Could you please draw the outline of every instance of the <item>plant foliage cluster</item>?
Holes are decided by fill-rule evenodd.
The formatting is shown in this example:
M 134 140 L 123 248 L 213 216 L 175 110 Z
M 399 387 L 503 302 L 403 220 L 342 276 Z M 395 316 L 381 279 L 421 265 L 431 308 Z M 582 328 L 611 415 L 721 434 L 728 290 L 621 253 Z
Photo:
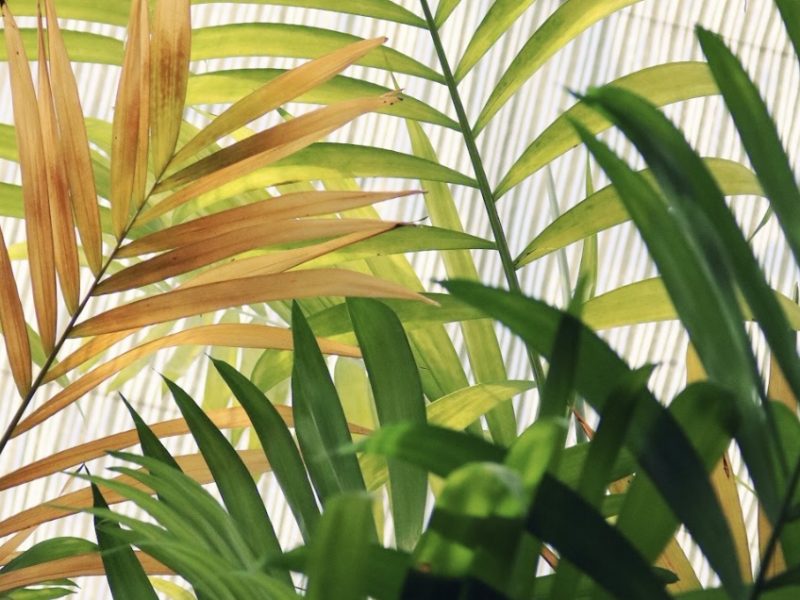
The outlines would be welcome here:
M 566 0 L 530 35 L 471 124 L 459 84 L 534 1 L 494 0 L 458 62 L 451 65 L 438 35 L 460 0 L 420 1 L 416 14 L 389 0 L 273 0 L 268 3 L 332 10 L 427 30 L 440 63 L 436 71 L 386 46 L 384 38 L 362 40 L 336 31 L 276 23 L 251 23 L 192 29 L 190 0 L 108 0 L 100 6 L 72 0 L 0 1 L 15 126 L 0 126 L 0 156 L 19 163 L 22 185 L 0 184 L 1 215 L 25 220 L 26 244 L 8 246 L 0 234 L 0 317 L 9 368 L 19 393 L 18 408 L 0 438 L 0 453 L 97 387 L 166 348 L 212 346 L 205 400 L 197 401 L 168 376 L 164 383 L 182 418 L 147 424 L 124 397 L 116 400 L 135 428 L 50 454 L 0 477 L 0 490 L 13 490 L 70 469 L 83 487 L 0 521 L 0 594 L 9 598 L 54 598 L 73 594 L 75 577 L 104 574 L 114 598 L 283 599 L 348 598 L 795 598 L 800 592 L 800 423 L 797 416 L 800 374 L 795 335 L 800 315 L 796 304 L 772 290 L 726 202 L 726 195 L 759 194 L 767 198 L 795 260 L 800 259 L 800 188 L 760 92 L 719 35 L 697 28 L 705 61 L 654 66 L 584 93 L 530 144 L 496 186 L 488 179 L 478 137 L 503 107 L 550 57 L 592 25 L 637 0 Z M 581 143 L 612 182 L 596 192 L 587 176 L 587 196 L 513 257 L 495 204 L 522 181 Z M 688 384 L 667 407 L 647 388 L 653 366 L 632 369 L 592 328 L 634 323 L 654 315 L 680 319 L 691 340 Z M 720 93 L 738 129 L 751 166 L 698 155 L 658 107 Z M 597 232 L 629 219 L 637 227 L 661 275 L 596 298 Z M 580 277 L 565 310 L 523 295 L 516 272 L 544 255 L 583 240 Z M 72 70 L 71 60 L 121 65 L 113 123 L 84 119 Z M 406 120 L 412 154 L 325 141 L 326 135 L 375 110 Z M 357 180 L 371 175 L 421 181 L 431 227 L 380 220 L 373 204 L 416 191 L 362 192 Z M 420 77 L 448 88 L 455 120 L 411 97 L 341 73 L 354 64 Z M 191 60 L 254 54 L 303 58 L 294 69 L 245 69 L 192 75 Z M 268 471 L 285 498 L 302 543 L 284 548 L 266 509 L 259 480 Z M 459 132 L 473 167 L 470 177 L 442 165 L 420 122 Z M 467 186 L 482 198 L 494 240 L 466 235 L 449 186 Z M 93 518 L 96 540 L 52 537 L 21 549 L 39 525 L 83 511 Z M 439 250 L 447 271 L 446 294 L 427 294 L 403 253 Z M 525 344 L 532 380 L 509 381 L 494 323 L 508 328 Z M 733 444 L 740 454 L 759 507 L 757 532 L 746 528 L 729 455 Z M 469 250 L 496 250 L 504 270 L 505 290 L 483 286 Z M 613 126 L 623 133 L 648 165 L 634 171 L 596 136 Z M 60 29 L 58 16 L 127 27 L 124 46 L 114 38 Z M 719 580 L 704 588 L 676 533 L 685 530 Z M 519 433 L 511 398 L 536 387 L 537 420 Z M 769 345 L 772 365 L 767 386 L 757 366 L 746 322 L 753 321 Z M 800 2 L 775 0 L 794 48 L 800 52 Z M 11 261 L 25 261 L 35 321 L 28 324 Z M 185 121 L 187 108 L 212 102 L 229 106 L 199 129 Z M 162 440 L 189 434 L 198 453 L 175 457 Z M 445 327 L 460 324 L 470 369 L 464 367 Z M 110 454 L 117 462 L 110 472 L 96 472 L 93 461 Z M 110 508 L 120 502 L 134 503 L 145 520 Z M 34 29 L 19 28 L 14 16 L 39 16 Z M 298 116 L 283 110 L 290 101 L 314 106 Z M 274 396 L 283 381 L 291 382 L 288 405 Z M 274 112 L 279 118 L 262 131 L 251 124 Z M 111 308 L 94 309 L 99 296 L 111 296 Z M 751 558 L 748 540 L 756 534 L 760 553 Z M 245 376 L 234 360 L 253 356 Z M 332 375 L 324 354 L 341 356 Z M 28 56 L 38 61 L 35 85 Z

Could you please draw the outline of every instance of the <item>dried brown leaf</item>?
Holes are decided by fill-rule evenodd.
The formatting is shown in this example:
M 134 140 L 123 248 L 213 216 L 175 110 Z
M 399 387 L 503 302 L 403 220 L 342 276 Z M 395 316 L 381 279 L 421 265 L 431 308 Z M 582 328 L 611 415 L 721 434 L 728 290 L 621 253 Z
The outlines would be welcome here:
M 142 137 L 141 126 L 144 106 L 150 106 L 147 90 L 149 84 L 148 69 L 142 58 L 148 53 L 145 33 L 148 29 L 147 3 L 142 0 L 132 0 L 130 18 L 119 86 L 117 92 L 112 129 L 111 172 L 111 199 L 112 228 L 115 236 L 120 240 L 129 223 L 132 203 L 137 204 L 140 199 L 138 195 L 142 172 L 146 165 L 142 165 L 142 145 L 146 143 L 147 136 Z M 147 104 L 143 103 L 143 96 L 148 96 Z M 146 157 L 146 145 L 144 151 Z
M 292 154 L 310 145 L 363 114 L 377 110 L 384 106 L 394 104 L 399 96 L 393 93 L 377 97 L 345 101 L 314 111 L 273 127 L 223 149 L 187 167 L 156 187 L 155 192 L 170 190 L 181 185 L 189 184 L 141 214 L 133 223 L 138 226 L 147 223 L 198 196 L 244 176 L 258 169 Z
M 152 31 L 152 42 L 151 135 L 153 169 L 156 176 L 160 175 L 169 162 L 175 149 L 182 120 L 188 82 L 191 41 L 191 17 L 189 0 L 157 0 Z
M 201 268 L 248 251 L 272 245 L 296 243 L 367 231 L 371 231 L 384 226 L 384 222 L 377 220 L 339 219 L 296 219 L 285 221 L 274 221 L 267 219 L 240 222 L 239 228 L 222 233 L 210 230 L 201 240 L 174 249 L 120 271 L 99 284 L 95 290 L 95 294 L 105 294 L 140 288 L 146 285 Z M 398 223 L 390 223 L 391 228 Z
M 371 50 L 385 43 L 386 37 L 360 41 L 288 71 L 272 81 L 262 86 L 235 103 L 201 131 L 175 155 L 173 164 L 181 164 L 214 141 L 244 126 L 255 119 L 277 108 L 325 82 L 361 58 Z
M 62 149 L 75 217 L 87 262 L 93 273 L 98 274 L 102 267 L 102 235 L 96 189 L 87 134 L 76 82 L 58 23 L 53 0 L 45 0 L 50 58 L 50 69 L 53 91 L 53 95 L 61 137 Z
M 45 35 L 40 14 L 38 20 L 38 42 L 39 62 L 38 71 L 39 93 L 39 112 L 42 129 L 44 156 L 47 174 L 55 264 L 63 298 L 70 314 L 75 314 L 79 306 L 80 284 L 79 262 L 71 202 L 69 196 L 69 187 L 63 153 L 64 147 L 60 138 L 54 104 L 48 65 L 46 60 Z
M 242 223 L 271 220 L 284 220 L 338 213 L 395 198 L 406 197 L 420 192 L 413 191 L 389 192 L 336 191 L 310 191 L 293 193 L 233 208 L 161 230 L 138 239 L 122 247 L 116 255 L 120 258 L 135 256 L 174 248 L 242 227 Z
M 7 4 L 3 4 L 1 8 L 5 27 L 4 32 L 9 60 L 9 69 L 11 81 L 11 93 L 21 175 L 29 261 L 38 330 L 45 352 L 49 353 L 54 349 L 57 317 L 55 270 L 51 221 L 48 199 L 48 180 L 42 140 L 42 131 L 30 67 L 19 30 Z

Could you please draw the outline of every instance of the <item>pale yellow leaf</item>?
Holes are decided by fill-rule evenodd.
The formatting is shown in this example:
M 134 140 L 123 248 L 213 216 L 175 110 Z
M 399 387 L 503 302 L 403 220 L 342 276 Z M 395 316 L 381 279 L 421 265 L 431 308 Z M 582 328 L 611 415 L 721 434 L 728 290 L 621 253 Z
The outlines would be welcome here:
M 298 97 L 328 80 L 358 60 L 371 50 L 386 42 L 386 38 L 382 37 L 373 39 L 360 41 L 288 71 L 254 91 L 235 103 L 201 131 L 175 155 L 174 164 L 181 164 L 214 141 L 240 128 L 259 117 Z
M 153 168 L 157 178 L 169 162 L 175 148 L 182 120 L 188 82 L 191 45 L 191 27 L 190 0 L 157 0 L 153 22 L 151 54 L 152 61 L 151 84 L 151 137 Z
M 5 27 L 4 32 L 9 59 L 8 64 L 11 82 L 11 94 L 22 181 L 22 188 L 29 259 L 34 302 L 39 333 L 45 353 L 50 353 L 54 349 L 57 317 L 55 270 L 51 221 L 48 199 L 48 180 L 42 140 L 42 131 L 30 67 L 19 30 L 7 4 L 2 4 L 2 13 Z
M 137 360 L 147 357 L 164 348 L 186 345 L 228 346 L 233 347 L 289 350 L 293 348 L 291 331 L 283 328 L 249 324 L 215 324 L 186 330 L 144 343 L 102 364 L 55 394 L 20 423 L 12 433 L 15 437 L 36 426 L 74 402 L 109 378 Z M 359 356 L 358 348 L 335 342 L 322 339 L 319 344 L 323 352 L 348 356 Z
M 87 134 L 76 82 L 58 23 L 53 0 L 45 0 L 47 19 L 47 29 L 50 57 L 50 68 L 55 106 L 63 145 L 62 149 L 75 217 L 88 265 L 95 274 L 99 273 L 102 267 L 102 237 L 98 202 Z

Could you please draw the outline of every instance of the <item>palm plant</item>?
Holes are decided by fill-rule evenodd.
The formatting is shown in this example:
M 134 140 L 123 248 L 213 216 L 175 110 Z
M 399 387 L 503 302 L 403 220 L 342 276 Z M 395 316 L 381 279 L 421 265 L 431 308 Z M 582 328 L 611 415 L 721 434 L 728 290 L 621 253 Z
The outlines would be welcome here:
M 576 209 L 558 219 L 518 257 L 512 256 L 495 204 L 516 185 L 580 142 L 580 133 L 599 133 L 616 121 L 592 109 L 593 98 L 582 99 L 534 140 L 497 186 L 491 186 L 477 137 L 525 81 L 564 45 L 592 24 L 633 2 L 565 1 L 535 33 L 504 74 L 474 124 L 470 124 L 458 84 L 533 2 L 494 2 L 457 65 L 452 69 L 437 33 L 459 2 L 440 2 L 436 12 L 423 0 L 420 17 L 388 0 L 337 4 L 337 11 L 390 20 L 428 31 L 440 62 L 440 73 L 392 50 L 377 50 L 382 40 L 362 41 L 332 30 L 258 23 L 191 30 L 188 2 L 155 4 L 152 36 L 146 2 L 109 2 L 94 10 L 82 3 L 58 3 L 61 15 L 129 27 L 125 48 L 114 38 L 59 30 L 52 1 L 46 3 L 50 71 L 41 69 L 38 99 L 25 76 L 28 67 L 19 50 L 37 40 L 37 33 L 7 26 L 19 132 L 19 154 L 3 143 L 5 156 L 20 160 L 24 179 L 22 189 L 2 187 L 9 200 L 23 196 L 36 307 L 37 328 L 27 328 L 15 289 L 4 288 L 3 324 L 16 383 L 25 397 L 0 447 L 14 434 L 21 435 L 119 371 L 166 346 L 185 344 L 291 349 L 303 321 L 301 305 L 324 351 L 358 357 L 359 350 L 346 342 L 359 341 L 371 382 L 375 408 L 369 395 L 346 414 L 376 412 L 363 420 L 381 426 L 403 419 L 427 420 L 452 430 L 479 432 L 484 413 L 494 445 L 477 459 L 501 461 L 501 446 L 521 446 L 509 398 L 545 381 L 541 356 L 552 362 L 544 393 L 566 398 L 577 392 L 591 402 L 595 397 L 576 385 L 560 383 L 549 343 L 522 336 L 528 347 L 534 382 L 510 382 L 491 321 L 467 299 L 432 295 L 440 304 L 389 302 L 408 331 L 407 352 L 383 357 L 375 348 L 405 348 L 405 336 L 385 309 L 335 299 L 304 299 L 291 313 L 283 300 L 305 296 L 372 296 L 424 299 L 413 292 L 423 289 L 406 259 L 375 256 L 421 249 L 450 249 L 443 257 L 450 278 L 478 279 L 468 248 L 496 248 L 503 266 L 507 287 L 519 292 L 516 270 L 545 254 L 586 238 L 582 271 L 587 275 L 583 287 L 573 295 L 585 301 L 596 274 L 592 235 L 628 218 L 620 183 L 591 194 Z M 357 595 L 366 593 L 341 571 L 370 552 L 358 544 L 374 537 L 364 498 L 338 497 L 341 492 L 376 488 L 387 481 L 386 470 L 368 459 L 359 470 L 352 460 L 338 459 L 349 432 L 368 433 L 342 416 L 340 399 L 323 372 L 316 354 L 314 377 L 292 377 L 294 422 L 304 464 L 275 414 L 255 418 L 246 403 L 210 413 L 210 422 L 220 428 L 242 428 L 256 422 L 281 430 L 282 447 L 225 454 L 237 466 L 238 480 L 194 454 L 172 462 L 151 437 L 149 459 L 135 459 L 149 469 L 121 482 L 89 487 L 54 502 L 74 511 L 95 505 L 101 554 L 78 540 L 51 540 L 6 567 L 4 589 L 106 569 L 116 595 L 132 583 L 147 586 L 127 550 L 113 549 L 122 540 L 146 552 L 168 544 L 162 532 L 125 522 L 136 535 L 110 526 L 117 517 L 103 505 L 133 494 L 127 485 L 137 481 L 162 495 L 175 492 L 160 488 L 173 474 L 152 461 L 177 464 L 192 480 L 217 483 L 229 517 L 206 498 L 210 521 L 224 523 L 226 544 L 232 544 L 241 563 L 219 562 L 244 574 L 241 582 L 178 560 L 194 538 L 180 539 L 172 554 L 139 555 L 148 573 L 178 570 L 202 597 L 248 597 L 266 585 L 270 595 L 292 595 L 287 570 L 310 573 L 309 595 L 323 595 L 333 581 Z M 377 573 L 382 573 L 402 589 L 411 549 L 431 546 L 419 541 L 426 486 L 420 472 L 403 464 L 394 449 L 387 469 L 398 553 L 384 553 L 368 563 Z M 280 482 L 311 550 L 282 558 L 262 506 L 249 491 L 249 501 L 237 509 L 224 490 L 249 489 L 247 470 L 262 474 L 271 465 L 280 481 L 275 453 L 291 453 L 293 469 Z M 589 324 L 606 327 L 674 316 L 687 310 L 675 299 L 675 281 L 643 281 L 585 303 L 582 313 Z M 616 85 L 659 105 L 716 93 L 720 82 L 704 63 L 666 64 L 621 78 Z M 72 59 L 123 65 L 114 123 L 86 122 L 91 147 L 83 130 L 63 42 L 70 42 Z M 361 193 L 352 177 L 377 175 L 421 180 L 434 229 L 379 222 L 370 204 L 398 193 Z M 335 128 L 369 109 L 406 118 L 415 156 L 345 144 L 315 143 Z M 446 85 L 456 116 L 456 121 L 392 90 L 336 74 L 353 62 Z M 99 439 L 23 467 L 0 480 L 6 490 L 126 447 L 139 440 L 133 431 Z M 267 300 L 276 313 L 295 325 L 294 333 L 258 324 L 204 321 L 204 325 L 171 333 L 176 318 Z M 293 71 L 241 70 L 190 76 L 187 59 L 254 54 L 311 58 L 312 62 Z M 494 245 L 466 235 L 447 183 L 478 189 L 493 232 Z M 474 179 L 442 166 L 419 122 L 459 131 L 474 169 Z M 676 576 L 672 589 L 690 589 L 697 579 L 673 535 L 674 528 L 658 532 L 666 548 L 636 549 Z M 703 161 L 725 194 L 769 193 L 760 172 L 758 178 L 743 165 L 710 158 Z M 192 431 L 204 456 L 208 435 L 217 448 L 225 447 L 189 401 L 179 402 L 185 418 L 151 425 L 156 439 Z M 11 517 L 0 525 L 3 535 L 16 533 L 4 556 L 21 544 L 29 528 L 64 515 L 63 509 L 44 504 Z M 284 122 L 260 134 L 246 128 L 254 118 L 293 100 L 330 106 L 295 119 L 284 112 Z M 292 369 L 291 355 L 265 352 L 253 372 L 253 379 L 263 391 L 285 379 Z M 62 378 L 145 327 L 160 321 L 170 324 L 146 330 L 143 343 L 71 382 Z M 300 397 L 323 399 L 338 428 L 333 432 L 302 428 L 297 414 Z M 91 297 L 140 289 L 146 297 L 79 323 Z M 184 121 L 184 104 L 233 102 L 232 107 L 199 131 Z M 658 453 L 648 446 L 630 448 L 672 509 L 680 488 L 650 472 Z M 59 215 L 75 214 L 80 245 L 69 224 L 56 218 L 51 234 L 34 190 L 52 189 Z M 460 321 L 476 385 L 471 386 L 443 322 Z M 788 321 L 771 326 L 784 352 L 776 355 L 790 378 L 793 368 L 780 327 L 800 324 L 796 305 L 782 297 Z M 353 554 L 341 555 L 341 562 L 327 562 L 337 527 L 354 527 Z M 712 378 L 739 391 L 756 389 L 754 381 L 722 379 L 705 361 L 712 358 L 710 334 L 696 347 Z M 683 444 L 692 483 L 707 492 L 697 463 L 684 438 L 691 435 L 669 424 L 668 433 Z M 34 392 L 49 381 L 67 384 L 32 413 L 25 415 Z M 69 320 L 56 337 L 55 273 Z M 248 525 L 261 527 L 272 546 L 248 549 Z M 81 253 L 93 280 L 82 297 L 75 278 Z M 392 323 L 390 342 L 373 342 L 369 324 Z M 93 336 L 68 356 L 57 355 L 67 336 Z M 594 578 L 598 574 L 542 532 L 534 531 Z M 708 535 L 695 534 L 696 518 L 683 507 L 677 513 L 703 547 Z M 289 488 L 303 483 L 307 467 L 314 492 L 299 500 Z M 733 479 L 713 481 L 739 511 Z M 705 469 L 722 455 L 726 429 L 714 440 Z M 533 502 L 538 479 L 525 479 L 519 502 Z M 326 504 L 316 541 L 307 522 L 320 518 L 314 494 Z M 726 558 L 712 564 L 724 570 L 729 591 L 739 590 Z M 441 476 L 474 457 L 467 452 L 447 469 L 421 464 Z M 558 425 L 545 420 L 537 430 L 561 440 Z M 504 570 L 481 574 L 483 584 L 496 587 Z M 16 14 L 36 14 L 34 2 L 12 4 Z M 331 10 L 330 2 L 272 2 Z M 577 580 L 565 565 L 560 585 L 572 590 Z M 551 552 L 525 539 L 527 557 Z M 348 261 L 349 271 L 307 269 Z M 263 201 L 265 187 L 287 193 L 279 199 Z M 238 142 L 223 149 L 214 143 L 229 134 Z M 587 218 L 593 208 L 607 209 L 605 219 Z M 343 213 L 346 218 L 333 221 L 307 217 Z M 302 341 L 304 352 L 315 353 L 308 331 Z M 629 388 L 639 390 L 642 374 L 630 375 Z M 146 510 L 155 507 L 141 494 L 133 498 Z M 47 239 L 69 251 L 49 254 Z M 406 365 L 399 373 L 381 373 L 386 365 Z M 318 193 L 309 182 L 321 179 L 328 191 Z M 36 379 L 26 349 L 41 366 Z M 458 580 L 466 572 L 445 570 L 446 578 Z M 382 560 L 400 571 L 376 571 Z M 765 514 L 767 522 L 776 523 L 773 503 Z M 62 580 L 41 594 L 61 593 Z M 14 217 L 24 212 L 12 201 L 8 210 Z M 585 131 L 575 132 L 570 121 L 582 122 Z M 312 405 L 304 417 L 318 423 Z M 396 284 L 368 279 L 370 272 Z M 740 338 L 729 338 L 746 355 Z M 5 281 L 13 281 L 6 260 Z

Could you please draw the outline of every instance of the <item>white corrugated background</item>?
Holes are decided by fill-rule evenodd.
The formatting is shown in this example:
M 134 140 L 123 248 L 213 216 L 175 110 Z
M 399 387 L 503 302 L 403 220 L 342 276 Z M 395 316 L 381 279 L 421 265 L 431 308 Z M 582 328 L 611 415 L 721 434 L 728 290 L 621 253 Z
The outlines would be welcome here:
M 692 31 L 696 22 L 721 33 L 744 61 L 772 108 L 784 141 L 796 161 L 800 135 L 798 116 L 799 69 L 774 6 L 769 0 L 645 0 L 590 28 L 542 68 L 498 114 L 478 141 L 493 185 L 527 146 L 571 101 L 567 89 L 580 90 L 659 63 L 703 58 Z M 196 26 L 251 21 L 299 23 L 336 29 L 362 36 L 388 35 L 390 45 L 438 69 L 430 40 L 425 30 L 323 11 L 257 5 L 231 6 L 212 4 L 192 8 Z M 129 428 L 129 421 L 113 394 L 100 389 L 32 433 L 12 443 L 0 461 L 0 472 L 4 473 L 32 459 L 95 437 Z M 612 330 L 606 337 L 635 364 L 658 362 L 653 387 L 666 401 L 683 385 L 685 337 L 673 322 Z M 460 88 L 473 121 L 497 79 L 531 33 L 561 3 L 557 0 L 538 0 L 463 82 Z M 736 135 L 719 98 L 694 100 L 667 109 L 702 154 L 745 160 Z M 503 198 L 499 205 L 513 253 L 519 252 L 553 217 L 543 170 Z M 641 242 L 629 226 L 619 226 L 600 235 L 600 293 L 655 274 Z M 753 241 L 773 286 L 790 294 L 798 277 L 777 227 L 772 221 Z M 402 120 L 384 116 L 368 116 L 331 138 L 409 151 L 409 143 Z M 118 69 L 112 67 L 77 66 L 81 94 L 87 114 L 109 119 Z M 464 32 L 474 31 L 491 3 L 487 0 L 464 0 L 442 30 L 443 42 L 454 65 L 469 40 Z M 177 410 L 163 397 L 154 369 L 146 368 L 122 387 L 150 421 L 174 415 Z M 585 153 L 578 149 L 552 163 L 561 212 L 583 198 Z M 561 275 L 555 255 L 531 264 L 519 272 L 525 292 L 561 304 Z M 0 495 L 0 519 L 57 495 L 67 479 L 57 478 Z M 426 125 L 443 163 L 467 173 L 471 172 L 464 145 L 455 132 Z M 454 189 L 467 231 L 491 238 L 479 196 L 474 190 Z M 406 92 L 453 116 L 447 91 L 442 85 L 407 77 L 398 77 Z M 299 62 L 250 58 L 232 61 L 201 61 L 191 66 L 198 73 L 219 68 L 290 65 Z M 746 232 L 759 222 L 766 208 L 763 200 L 742 197 L 732 203 Z M 18 402 L 4 359 L 0 384 L 0 424 L 7 422 Z M 282 502 L 267 484 L 268 506 L 282 537 L 290 544 L 294 534 Z M 528 377 L 525 356 L 504 332 L 500 333 L 512 377 Z M 445 275 L 435 255 L 420 255 L 413 258 L 423 281 L 430 282 Z M 384 209 L 385 216 L 415 220 L 426 217 L 421 202 L 407 202 Z M 496 256 L 483 252 L 474 254 L 486 281 L 499 284 L 502 280 Z M 36 538 L 61 533 L 86 534 L 86 519 L 67 519 L 57 527 L 43 527 Z M 0 64 L 0 123 L 12 121 L 6 66 Z M 205 366 L 201 359 L 181 382 L 191 391 L 201 382 Z M 351 72 L 392 87 L 386 72 L 356 68 Z M 0 181 L 19 182 L 15 166 L 0 160 Z M 86 581 L 81 598 L 105 597 L 107 593 L 94 581 Z M 7 239 L 22 240 L 20 225 L 8 219 L 2 225 Z M 521 422 L 531 420 L 534 397 L 519 402 Z M 574 277 L 580 248 L 572 246 L 567 252 Z M 401 182 L 365 182 L 368 188 L 395 187 Z M 417 0 L 402 0 L 398 3 L 421 15 Z M 123 31 L 110 27 L 91 30 L 119 36 Z M 70 22 L 67 26 L 86 30 L 86 24 Z M 598 185 L 605 181 L 599 171 L 594 173 Z M 614 133 L 605 136 L 618 144 Z

